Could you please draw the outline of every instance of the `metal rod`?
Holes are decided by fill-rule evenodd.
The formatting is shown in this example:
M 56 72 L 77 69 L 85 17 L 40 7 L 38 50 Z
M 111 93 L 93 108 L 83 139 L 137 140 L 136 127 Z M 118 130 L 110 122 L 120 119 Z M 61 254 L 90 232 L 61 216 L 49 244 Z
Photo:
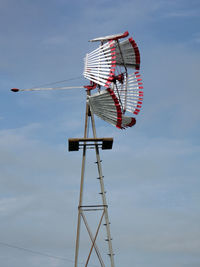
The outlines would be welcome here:
M 83 196 L 84 177 L 85 172 L 85 168 L 86 150 L 86 146 L 87 145 L 83 146 L 83 154 L 82 159 L 81 176 L 80 189 L 79 202 L 79 207 L 82 206 Z M 75 260 L 75 265 L 73 266 L 77 267 L 78 263 L 79 246 L 80 240 L 80 235 L 81 217 L 81 211 L 82 210 L 78 209 L 78 219 L 77 228 L 76 243 Z M 88 120 L 89 106 L 86 100 L 86 107 L 85 120 L 84 137 L 85 138 L 87 138 L 88 134 Z M 87 95 L 90 95 L 90 91 L 87 91 Z
M 98 208 L 100 209 L 81 209 L 84 211 L 96 211 L 105 210 L 102 208 Z
M 104 205 L 83 205 L 85 206 L 80 206 L 80 208 L 91 207 L 104 207 Z
M 84 87 L 82 86 L 73 86 L 69 87 L 63 86 L 65 87 L 42 87 L 38 88 L 22 89 L 13 88 L 10 90 L 14 92 L 29 91 L 38 91 L 53 90 L 66 90 L 77 89 L 81 89 Z
M 114 261 L 114 256 L 113 251 L 111 238 L 110 225 L 109 221 L 107 203 L 105 193 L 103 177 L 102 170 L 101 162 L 100 157 L 99 150 L 97 142 L 95 146 L 95 147 L 97 163 L 99 176 L 100 180 L 99 178 L 100 183 L 102 200 L 104 206 L 105 216 L 104 215 L 105 219 L 106 227 L 108 243 L 110 259 L 111 263 L 111 267 L 113 267 L 115 266 Z M 94 138 L 97 138 L 96 131 L 95 123 L 94 118 L 92 111 L 91 112 L 91 117 L 93 134 Z
M 126 109 L 127 97 L 127 89 L 128 77 L 128 73 L 127 69 L 123 55 L 120 45 L 118 39 L 117 42 L 120 53 L 121 57 L 125 70 L 126 76 L 126 78 L 125 93 L 126 91 L 125 100 L 124 108 L 123 105 L 122 105 L 124 113 L 125 113 Z

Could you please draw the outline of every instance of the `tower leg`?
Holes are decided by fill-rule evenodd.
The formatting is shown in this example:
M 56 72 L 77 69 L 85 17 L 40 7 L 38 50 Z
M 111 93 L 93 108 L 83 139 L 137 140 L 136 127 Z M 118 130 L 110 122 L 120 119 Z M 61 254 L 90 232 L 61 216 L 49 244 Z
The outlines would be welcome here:
M 100 157 L 98 145 L 96 143 L 95 147 L 97 163 L 98 168 L 99 178 L 101 190 L 102 201 L 104 206 L 105 218 L 105 222 L 107 234 L 107 238 L 109 250 L 109 254 L 111 263 L 111 267 L 113 267 L 115 266 L 114 261 L 114 255 L 112 245 L 112 241 L 110 228 L 110 224 L 108 214 L 108 208 L 106 199 L 104 183 L 103 178 L 101 162 Z M 96 131 L 95 123 L 93 115 L 91 111 L 91 117 L 93 134 L 94 138 L 97 138 Z
M 73 266 L 77 267 L 78 265 L 79 244 L 80 240 L 80 236 L 81 218 L 81 211 L 80 207 L 82 206 L 83 196 L 83 189 L 84 183 L 85 169 L 86 151 L 86 145 L 84 145 L 83 148 L 82 164 L 81 171 L 81 175 L 80 192 L 79 199 L 78 216 L 77 231 L 76 238 L 76 242 L 75 259 L 75 265 Z M 84 134 L 84 138 L 87 138 L 88 136 L 88 120 L 89 106 L 90 105 L 86 104 L 85 122 Z

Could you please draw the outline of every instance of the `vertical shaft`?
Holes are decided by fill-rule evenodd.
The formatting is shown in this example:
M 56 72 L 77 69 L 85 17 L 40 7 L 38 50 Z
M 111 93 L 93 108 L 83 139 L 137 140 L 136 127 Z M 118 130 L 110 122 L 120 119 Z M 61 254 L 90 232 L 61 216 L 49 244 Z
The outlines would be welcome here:
M 79 244 L 80 240 L 80 235 L 81 217 L 81 211 L 80 207 L 82 206 L 83 196 L 84 177 L 85 173 L 85 169 L 86 151 L 86 145 L 84 145 L 83 148 L 82 165 L 81 170 L 81 174 L 80 191 L 79 200 L 78 215 L 77 232 L 76 239 L 76 243 L 75 260 L 75 265 L 73 266 L 77 267 L 78 265 Z M 88 118 L 89 106 L 87 102 L 86 103 L 86 107 L 85 120 L 84 137 L 85 138 L 89 137 L 88 136 Z M 89 91 L 86 93 L 89 94 Z
M 111 263 L 111 267 L 113 267 L 115 266 L 114 261 L 114 256 L 113 252 L 111 235 L 110 228 L 110 224 L 108 214 L 108 209 L 105 193 L 104 183 L 103 178 L 101 162 L 100 157 L 98 145 L 96 144 L 95 146 L 97 163 L 99 176 L 100 185 L 101 189 L 102 201 L 104 206 L 105 218 L 105 222 L 107 234 L 107 238 L 109 250 L 109 254 Z M 93 113 L 91 111 L 91 117 L 93 134 L 94 138 L 97 138 L 95 125 Z

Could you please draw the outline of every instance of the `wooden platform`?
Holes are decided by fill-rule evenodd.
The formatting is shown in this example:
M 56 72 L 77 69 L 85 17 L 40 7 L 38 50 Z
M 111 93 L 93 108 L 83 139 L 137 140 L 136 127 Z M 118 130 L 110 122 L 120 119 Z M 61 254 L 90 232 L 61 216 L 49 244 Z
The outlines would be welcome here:
M 84 146 L 87 146 L 92 148 L 97 145 L 100 147 L 104 150 L 108 149 L 112 149 L 113 142 L 113 138 L 72 138 L 68 139 L 68 151 L 77 151 Z

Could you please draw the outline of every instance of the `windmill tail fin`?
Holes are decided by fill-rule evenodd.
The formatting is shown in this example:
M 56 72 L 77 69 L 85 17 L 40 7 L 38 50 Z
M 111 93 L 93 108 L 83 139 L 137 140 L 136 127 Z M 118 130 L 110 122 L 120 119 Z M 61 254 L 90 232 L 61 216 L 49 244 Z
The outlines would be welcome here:
M 12 88 L 11 91 L 14 92 L 30 91 L 39 91 L 54 90 L 68 90 L 77 89 L 81 89 L 84 87 L 82 86 L 72 86 L 70 87 L 45 87 L 41 88 L 43 87 L 39 88 L 40 87 L 36 88 L 24 89 Z

